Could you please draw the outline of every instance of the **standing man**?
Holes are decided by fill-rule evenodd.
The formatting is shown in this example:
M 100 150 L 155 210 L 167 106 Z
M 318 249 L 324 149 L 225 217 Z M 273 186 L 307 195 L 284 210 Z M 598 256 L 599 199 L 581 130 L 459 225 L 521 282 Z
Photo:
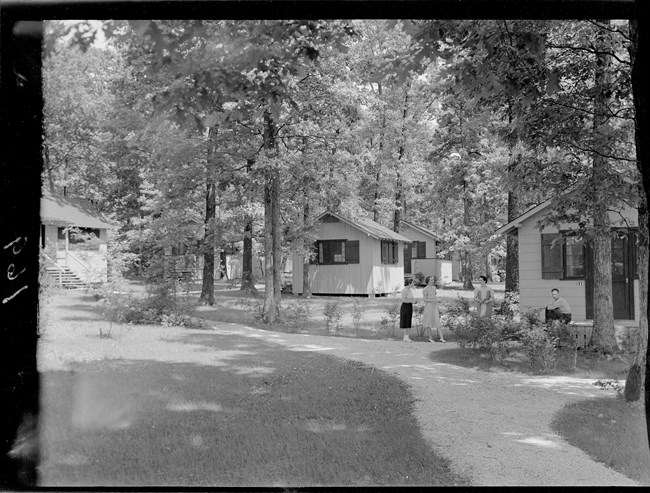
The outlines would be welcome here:
M 571 320 L 571 310 L 567 301 L 559 295 L 559 290 L 556 288 L 552 288 L 551 292 L 554 302 L 546 306 L 545 315 L 546 321 L 550 322 L 553 320 L 558 320 L 564 323 L 569 323 Z

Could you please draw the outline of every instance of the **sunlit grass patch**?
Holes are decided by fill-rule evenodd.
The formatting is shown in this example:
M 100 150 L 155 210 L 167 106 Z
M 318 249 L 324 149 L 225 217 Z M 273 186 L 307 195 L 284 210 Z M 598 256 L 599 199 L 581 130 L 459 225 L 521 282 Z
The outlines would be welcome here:
M 645 485 L 650 485 L 650 449 L 648 445 L 645 414 L 642 403 L 627 403 L 621 398 L 606 397 L 592 400 L 582 401 L 568 405 L 557 414 L 552 424 L 553 430 L 564 438 L 572 445 L 581 449 L 598 461 Z

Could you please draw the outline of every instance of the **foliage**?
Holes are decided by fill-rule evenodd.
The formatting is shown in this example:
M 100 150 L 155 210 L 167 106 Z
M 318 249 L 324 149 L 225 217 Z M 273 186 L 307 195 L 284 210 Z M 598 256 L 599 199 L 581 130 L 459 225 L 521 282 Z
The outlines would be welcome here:
M 555 353 L 557 346 L 558 339 L 549 334 L 541 324 L 536 326 L 532 326 L 527 330 L 521 332 L 521 339 L 522 349 L 525 355 L 527 356 L 532 369 L 541 369 L 542 372 L 549 372 L 554 368 L 556 357 Z
M 619 382 L 617 378 L 613 380 L 597 380 L 593 385 L 598 387 L 604 390 L 615 390 L 618 398 L 623 397 L 624 391 L 624 385 Z
M 519 315 L 519 293 L 515 292 L 506 292 L 503 301 L 495 308 L 494 313 L 497 315 L 501 315 L 513 318 Z
M 143 298 L 136 297 L 132 292 L 120 291 L 120 283 L 108 283 L 96 295 L 104 305 L 104 312 L 112 326 L 113 322 L 130 324 L 143 325 L 147 324 L 169 326 L 179 326 L 191 328 L 205 328 L 205 323 L 201 320 L 194 317 L 194 306 L 186 296 L 181 298 L 176 292 L 171 282 L 149 285 L 147 296 Z
M 416 334 L 421 337 L 424 336 L 425 329 L 422 322 L 423 315 L 424 309 L 424 304 L 418 304 L 413 306 L 413 318 L 415 322 Z
M 293 303 L 287 304 L 284 313 L 284 318 L 285 322 L 291 329 L 296 330 L 308 322 L 311 316 L 312 308 L 310 303 L 307 300 L 301 299 Z
M 519 321 L 509 316 L 495 315 L 490 318 L 480 318 L 464 314 L 446 314 L 442 319 L 445 326 L 454 333 L 457 344 L 462 348 L 467 348 L 488 350 L 493 362 L 502 363 L 512 352 L 520 352 L 525 355 L 532 369 L 546 373 L 552 370 L 555 364 L 557 348 L 562 344 L 575 349 L 575 341 L 571 336 L 566 324 L 559 323 L 548 326 L 536 320 L 532 321 L 526 318 Z
M 451 316 L 458 315 L 466 315 L 470 313 L 470 309 L 472 305 L 472 301 L 464 297 L 458 295 L 452 306 L 447 310 L 447 314 Z
M 358 337 L 358 331 L 360 327 L 362 321 L 364 317 L 363 309 L 363 305 L 360 301 L 359 298 L 355 298 L 352 309 L 352 319 L 355 330 L 355 333 Z
M 338 334 L 342 327 L 341 325 L 342 313 L 341 307 L 338 302 L 332 301 L 328 301 L 324 306 L 323 310 L 323 314 L 325 321 L 325 329 L 327 333 L 333 332 Z

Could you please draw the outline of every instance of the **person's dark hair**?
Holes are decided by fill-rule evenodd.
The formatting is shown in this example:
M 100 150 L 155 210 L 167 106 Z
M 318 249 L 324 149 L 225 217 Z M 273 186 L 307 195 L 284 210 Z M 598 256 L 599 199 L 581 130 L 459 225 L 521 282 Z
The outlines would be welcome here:
M 555 288 L 553 288 L 552 290 L 551 288 L 551 293 L 556 292 L 560 293 L 559 292 L 559 289 Z
M 479 280 L 480 279 L 484 280 L 487 284 L 488 280 L 486 276 L 479 276 Z
M 427 276 L 425 280 L 425 283 L 428 285 L 432 277 L 433 276 Z
M 405 286 L 408 286 L 412 284 L 413 283 L 413 279 L 409 278 L 406 278 L 405 281 Z

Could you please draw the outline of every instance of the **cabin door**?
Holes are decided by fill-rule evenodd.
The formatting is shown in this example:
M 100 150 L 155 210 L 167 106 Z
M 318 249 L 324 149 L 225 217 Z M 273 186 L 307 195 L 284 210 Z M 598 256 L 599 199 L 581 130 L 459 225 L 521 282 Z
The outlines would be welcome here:
M 636 239 L 634 233 L 630 233 L 622 238 L 612 238 L 612 289 L 614 320 L 634 320 L 634 282 L 635 252 L 634 247 Z M 593 319 L 593 248 L 587 248 L 586 280 L 585 284 L 586 292 L 586 315 L 588 319 Z
M 404 243 L 404 273 L 407 274 L 411 274 L 412 272 L 411 257 L 412 259 L 411 251 L 412 253 L 412 248 L 411 244 L 408 244 Z

